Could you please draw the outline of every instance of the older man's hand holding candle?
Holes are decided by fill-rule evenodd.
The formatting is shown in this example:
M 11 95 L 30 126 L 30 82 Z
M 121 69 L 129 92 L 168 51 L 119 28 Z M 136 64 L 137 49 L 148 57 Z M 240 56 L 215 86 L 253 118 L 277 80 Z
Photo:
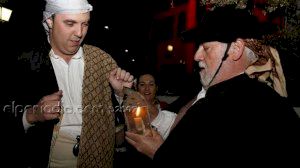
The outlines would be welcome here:
M 161 145 L 164 141 L 163 139 L 157 131 L 151 130 L 146 130 L 146 133 L 143 135 L 137 134 L 130 132 L 126 132 L 126 136 L 125 138 L 128 142 L 130 144 L 135 147 L 138 151 L 146 155 L 152 159 L 153 159 L 154 155 L 157 150 Z

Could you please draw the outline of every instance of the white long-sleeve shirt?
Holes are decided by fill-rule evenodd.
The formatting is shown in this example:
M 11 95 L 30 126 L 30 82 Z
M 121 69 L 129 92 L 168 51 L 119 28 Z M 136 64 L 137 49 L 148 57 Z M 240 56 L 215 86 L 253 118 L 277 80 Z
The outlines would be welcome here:
M 63 94 L 62 100 L 62 106 L 64 113 L 62 118 L 60 131 L 65 132 L 73 138 L 81 134 L 82 122 L 82 89 L 84 69 L 84 64 L 83 51 L 81 47 L 76 54 L 72 58 L 68 63 L 60 57 L 54 54 L 53 50 L 50 51 L 50 58 L 55 74 L 59 90 L 62 90 Z M 31 125 L 27 122 L 26 117 L 26 113 L 23 117 L 23 123 L 26 131 Z
M 171 130 L 171 128 L 175 120 L 177 115 L 176 113 L 165 110 L 161 110 L 159 107 L 159 112 L 155 119 L 151 122 L 151 125 L 157 129 L 157 130 L 164 140 L 167 138 Z

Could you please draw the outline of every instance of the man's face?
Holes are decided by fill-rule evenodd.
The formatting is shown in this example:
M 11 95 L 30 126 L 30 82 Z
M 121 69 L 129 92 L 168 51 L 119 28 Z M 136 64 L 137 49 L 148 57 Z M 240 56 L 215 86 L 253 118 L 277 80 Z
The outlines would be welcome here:
M 145 75 L 140 76 L 138 83 L 137 89 L 138 87 L 138 92 L 139 92 L 145 97 L 148 102 L 152 103 L 154 101 L 156 94 L 156 90 L 157 88 L 154 77 L 153 76 L 149 74 L 145 74 Z
M 85 37 L 89 26 L 90 14 L 88 11 L 87 13 L 73 14 L 56 14 L 52 21 L 52 18 L 47 20 L 48 25 L 50 21 L 50 27 L 52 27 L 50 30 L 50 43 L 54 53 L 64 58 L 65 57 L 69 57 L 74 55 L 78 50 L 80 46 L 80 45 Z
M 207 89 L 210 85 L 214 85 L 212 84 L 217 83 L 219 82 L 215 80 L 218 78 L 213 79 L 213 77 L 217 71 L 218 68 L 221 62 L 223 56 L 226 49 L 226 44 L 218 42 L 208 42 L 201 44 L 198 49 L 194 56 L 194 60 L 197 61 L 200 68 L 200 72 L 201 82 L 203 86 L 203 87 Z

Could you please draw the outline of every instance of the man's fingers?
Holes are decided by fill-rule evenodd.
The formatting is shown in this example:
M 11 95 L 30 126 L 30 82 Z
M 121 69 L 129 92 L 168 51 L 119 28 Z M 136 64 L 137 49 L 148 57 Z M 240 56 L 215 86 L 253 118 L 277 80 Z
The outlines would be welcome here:
M 121 69 L 122 68 L 117 68 L 113 70 L 110 72 L 110 77 L 114 76 L 117 80 L 121 80 L 127 82 L 132 82 L 134 78 L 130 73 L 126 71 Z
M 60 90 L 52 94 L 62 96 L 62 92 L 63 94 L 62 90 Z
M 50 95 L 44 96 L 41 100 L 42 102 L 49 101 L 57 100 L 61 100 L 61 99 L 63 95 L 62 96 L 62 91 L 61 90 L 59 91 L 54 93 Z
M 122 70 L 121 68 L 117 68 L 116 77 L 116 79 L 120 79 L 121 74 Z
M 60 113 L 61 109 L 60 102 L 57 102 L 57 105 L 51 106 L 50 112 L 53 113 Z
M 110 77 L 113 76 L 115 76 L 117 72 L 118 68 L 113 69 L 110 73 Z
M 133 80 L 133 76 L 128 72 L 119 68 L 117 75 L 117 79 L 120 79 L 126 82 L 130 80 L 131 78 L 131 82 Z
M 128 82 L 132 82 L 133 81 L 133 77 L 130 73 L 125 71 L 124 81 Z
M 140 137 L 141 135 L 130 132 L 126 131 L 128 132 L 125 132 L 126 136 L 136 142 L 140 141 Z
M 43 113 L 60 113 L 61 111 L 61 101 L 45 101 L 47 102 L 42 102 L 38 105 L 40 106 L 37 106 L 35 111 L 38 113 L 42 114 Z
M 151 129 L 152 134 L 155 138 L 155 136 L 160 136 L 159 132 L 157 130 L 153 129 Z
M 124 79 L 125 74 L 124 70 L 120 69 L 120 70 L 117 77 L 119 77 L 116 79 Z
M 129 77 L 130 73 L 123 70 L 122 69 L 121 78 L 122 79 L 124 80 L 122 81 L 127 81 Z
M 110 77 L 115 77 L 113 78 L 119 79 L 121 77 L 122 69 L 120 68 L 116 68 L 110 72 Z
M 129 137 L 125 136 L 126 141 L 133 146 L 136 147 L 137 143 L 131 139 Z
M 59 118 L 60 114 L 61 113 L 44 113 L 44 118 L 47 120 L 52 120 L 58 118 Z
M 152 129 L 146 129 L 144 135 L 144 136 L 149 137 L 153 137 Z
M 132 75 L 130 75 L 128 80 L 129 82 L 133 82 L 134 78 L 134 76 Z
M 60 91 L 54 93 L 50 95 L 48 96 L 50 96 L 50 100 L 60 100 L 62 97 L 63 96 L 62 92 L 63 94 L 62 90 L 58 90 Z

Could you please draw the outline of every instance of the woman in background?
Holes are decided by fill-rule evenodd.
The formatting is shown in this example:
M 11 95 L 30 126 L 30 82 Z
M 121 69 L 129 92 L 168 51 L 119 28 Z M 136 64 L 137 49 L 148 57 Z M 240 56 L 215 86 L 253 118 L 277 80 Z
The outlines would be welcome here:
M 157 129 L 157 130 L 164 139 L 166 139 L 169 134 L 172 125 L 177 115 L 174 113 L 169 111 L 163 110 L 167 107 L 167 103 L 160 101 L 157 99 L 157 95 L 158 87 L 156 78 L 155 78 L 153 73 L 146 72 L 140 74 L 137 79 L 136 88 L 139 93 L 144 96 L 148 104 L 149 110 L 150 121 L 153 128 Z

